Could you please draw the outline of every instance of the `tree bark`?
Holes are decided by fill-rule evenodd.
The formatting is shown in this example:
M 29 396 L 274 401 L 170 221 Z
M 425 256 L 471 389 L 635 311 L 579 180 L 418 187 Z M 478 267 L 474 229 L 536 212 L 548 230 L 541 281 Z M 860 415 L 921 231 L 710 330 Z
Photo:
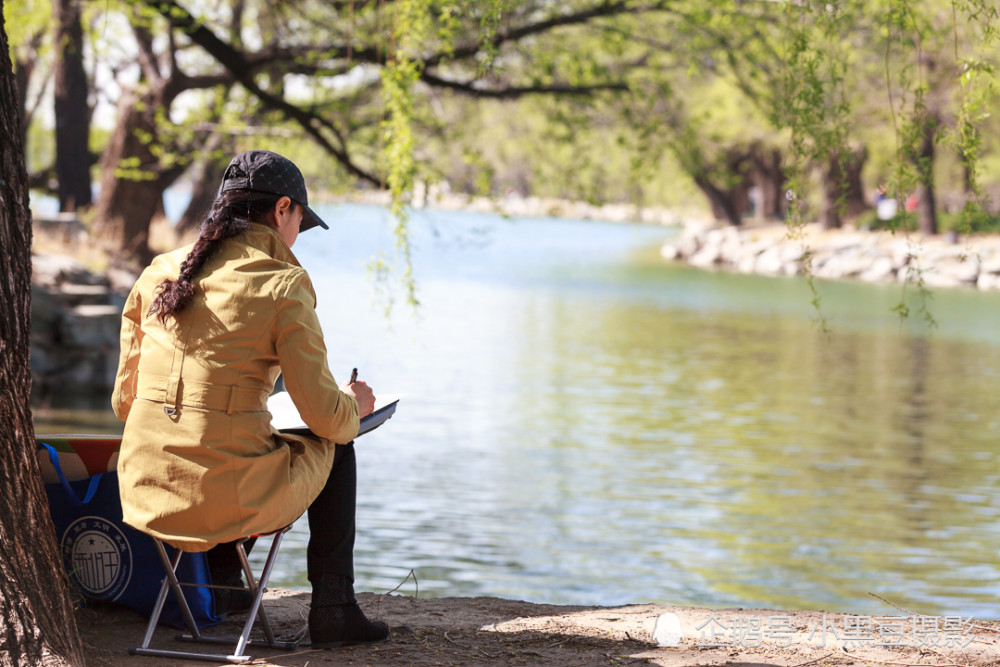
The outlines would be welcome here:
M 750 179 L 757 191 L 757 206 L 755 210 L 755 219 L 759 221 L 783 219 L 785 213 L 787 200 L 784 195 L 786 177 L 782 165 L 782 156 L 780 150 L 773 148 L 769 149 L 759 145 L 752 148 L 750 156 Z
M 822 229 L 827 230 L 842 228 L 842 212 L 844 208 L 843 191 L 843 172 L 840 154 L 835 154 L 829 157 L 823 180 L 823 188 L 824 196 L 823 205 L 820 215 L 820 222 Z
M 842 226 L 844 217 L 853 218 L 857 216 L 869 207 L 865 200 L 861 178 L 861 173 L 868 156 L 867 148 L 863 146 L 844 153 L 837 153 L 830 156 L 824 178 L 824 206 L 819 218 L 823 229 L 836 229 Z
M 61 564 L 38 465 L 29 400 L 31 379 L 29 371 L 31 243 L 31 220 L 28 205 L 27 178 L 14 79 L 0 1 L 0 469 L 4 470 L 0 478 L 0 665 L 84 665 L 85 660 L 70 601 L 68 580 Z
M 153 133 L 155 121 L 152 117 L 155 102 L 148 94 L 141 99 L 133 90 L 124 90 L 117 106 L 117 124 L 100 159 L 101 191 L 96 207 L 96 223 L 98 236 L 115 248 L 120 256 L 146 264 L 152 259 L 148 243 L 149 223 L 156 211 L 156 198 L 163 196 L 156 188 L 150 170 L 156 167 L 156 158 L 150 154 L 149 146 L 136 135 L 141 131 Z
M 725 221 L 732 225 L 737 226 L 741 224 L 741 211 L 739 207 L 739 202 L 731 189 L 723 189 L 714 184 L 706 174 L 692 175 L 696 185 L 708 199 L 713 215 L 717 220 Z
M 153 258 L 148 242 L 150 224 L 163 210 L 163 194 L 191 164 L 190 154 L 208 138 L 210 131 L 196 131 L 194 137 L 180 145 L 175 138 L 171 144 L 160 129 L 157 113 L 168 116 L 173 101 L 180 93 L 193 88 L 209 88 L 228 81 L 229 77 L 188 77 L 176 67 L 176 55 L 171 51 L 169 72 L 163 74 L 161 62 L 154 50 L 153 36 L 145 26 L 132 25 L 137 42 L 142 75 L 138 83 L 122 92 L 117 109 L 117 125 L 101 157 L 101 191 L 96 208 L 96 227 L 98 236 L 114 250 L 117 260 L 146 265 Z M 160 160 L 159 155 L 170 156 L 170 160 Z
M 916 191 L 917 205 L 916 209 L 918 228 L 923 234 L 934 235 L 938 234 L 938 225 L 936 209 L 936 197 L 934 185 L 933 170 L 935 155 L 935 141 L 938 124 L 936 119 L 932 117 L 926 117 L 923 122 L 919 152 L 917 158 L 917 167 L 918 181 Z
M 669 143 L 682 168 L 691 178 L 707 199 L 714 217 L 718 220 L 737 226 L 741 224 L 743 216 L 750 208 L 749 185 L 749 161 L 751 150 L 744 146 L 730 146 L 720 149 L 710 156 L 704 149 L 700 137 L 692 127 L 678 132 L 678 139 Z
M 83 62 L 83 35 L 80 14 L 80 0 L 53 0 L 54 29 L 54 40 L 56 57 L 54 87 L 55 132 L 56 146 L 56 166 L 60 211 L 74 211 L 79 207 L 89 207 L 92 202 L 90 173 L 91 157 L 88 144 L 90 117 L 88 102 L 88 83 Z
M 845 214 L 851 218 L 855 218 L 872 207 L 866 199 L 862 179 L 862 172 L 869 156 L 867 146 L 861 146 L 853 149 L 846 164 L 844 178 L 845 190 L 844 194 L 845 200 Z
M 194 188 L 191 194 L 191 200 L 177 224 L 176 230 L 178 234 L 185 234 L 198 230 L 211 209 L 227 166 L 229 165 L 230 155 L 233 150 L 232 141 L 214 133 L 209 139 L 207 155 L 201 166 L 201 174 L 194 182 Z
M 154 110 L 166 108 L 161 87 L 152 87 L 140 97 L 134 89 L 123 91 L 117 107 L 118 123 L 101 157 L 101 191 L 96 207 L 96 221 L 98 236 L 116 250 L 119 259 L 134 260 L 145 266 L 153 257 L 148 244 L 150 222 L 162 211 L 162 200 L 165 190 L 183 173 L 187 163 L 179 160 L 173 167 L 164 168 L 152 151 L 159 145 L 155 139 L 160 136 Z

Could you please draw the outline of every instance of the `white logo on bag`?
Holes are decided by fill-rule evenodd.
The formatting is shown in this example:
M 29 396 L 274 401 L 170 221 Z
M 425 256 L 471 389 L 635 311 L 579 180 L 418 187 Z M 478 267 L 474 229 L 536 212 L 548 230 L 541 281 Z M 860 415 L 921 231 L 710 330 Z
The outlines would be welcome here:
M 67 562 L 67 570 L 73 582 L 81 589 L 85 596 L 105 600 L 116 600 L 126 588 L 132 573 L 132 556 L 128 541 L 118 527 L 97 516 L 85 516 L 75 521 L 68 526 L 62 537 L 60 546 Z

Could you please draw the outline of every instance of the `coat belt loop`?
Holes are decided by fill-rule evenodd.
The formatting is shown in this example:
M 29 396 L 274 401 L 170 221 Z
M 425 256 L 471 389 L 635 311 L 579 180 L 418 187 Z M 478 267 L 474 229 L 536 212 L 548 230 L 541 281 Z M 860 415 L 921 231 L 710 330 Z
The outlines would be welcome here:
M 164 398 L 164 403 L 163 412 L 169 416 L 176 414 L 180 388 L 180 378 L 172 376 L 168 378 Z
M 227 410 L 227 414 L 232 415 L 235 410 L 237 399 L 237 386 L 233 384 L 230 388 L 230 393 Z

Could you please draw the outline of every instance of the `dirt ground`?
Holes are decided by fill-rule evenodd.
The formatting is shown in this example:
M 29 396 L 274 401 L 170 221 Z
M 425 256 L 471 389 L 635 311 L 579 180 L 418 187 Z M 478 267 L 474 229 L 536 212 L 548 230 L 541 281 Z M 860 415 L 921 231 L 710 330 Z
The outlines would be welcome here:
M 1000 665 L 1000 622 L 950 617 L 916 617 L 889 607 L 884 616 L 848 616 L 821 612 L 744 609 L 704 609 L 643 604 L 618 607 L 553 606 L 490 598 L 455 598 L 421 599 L 399 595 L 359 594 L 359 600 L 369 617 L 387 621 L 393 629 L 391 639 L 383 644 L 324 650 L 309 649 L 307 636 L 308 592 L 280 590 L 269 591 L 265 600 L 278 638 L 300 638 L 297 651 L 249 648 L 253 665 L 293 667 L 351 665 L 427 667 L 441 665 L 544 665 L 571 666 L 651 664 L 672 667 L 707 665 L 803 667 L 807 665 L 922 665 L 973 666 Z M 141 643 L 146 619 L 123 607 L 107 605 L 80 608 L 78 620 L 88 656 L 87 667 L 122 666 L 127 667 L 210 664 L 173 658 L 129 656 L 128 649 Z M 154 636 L 151 646 L 194 651 L 223 651 L 223 647 L 174 641 L 175 630 L 161 627 Z M 238 633 L 240 615 L 208 630 L 213 634 Z M 655 635 L 670 646 L 661 646 L 652 638 L 658 619 L 660 631 Z

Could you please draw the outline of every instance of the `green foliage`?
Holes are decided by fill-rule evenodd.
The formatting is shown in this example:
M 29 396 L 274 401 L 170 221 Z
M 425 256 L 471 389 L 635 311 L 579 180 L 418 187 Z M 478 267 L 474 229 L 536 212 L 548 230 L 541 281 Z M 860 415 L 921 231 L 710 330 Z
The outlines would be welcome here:
M 53 133 L 39 124 L 32 124 L 28 129 L 28 134 L 26 146 L 26 164 L 29 171 L 41 169 L 54 163 L 55 157 L 55 142 Z
M 52 3 L 44 0 L 5 0 L 2 7 L 5 21 L 5 30 L 8 40 L 8 45 L 10 49 L 11 61 L 17 63 L 17 49 L 26 45 L 30 42 L 33 36 L 47 32 L 52 19 Z M 38 55 L 44 55 L 44 51 Z
M 164 103 L 143 140 L 163 170 L 249 147 L 273 148 L 295 159 L 317 187 L 342 192 L 360 183 L 389 191 L 396 224 L 395 256 L 373 260 L 373 275 L 402 280 L 407 302 L 416 303 L 405 212 L 414 191 L 434 183 L 472 194 L 502 195 L 508 192 L 600 202 L 705 206 L 696 186 L 734 189 L 744 184 L 746 155 L 758 147 L 783 153 L 793 235 L 814 214 L 830 164 L 845 166 L 859 143 L 869 148 L 866 186 L 884 185 L 900 201 L 920 184 L 935 182 L 961 195 L 946 207 L 960 222 L 943 216 L 940 227 L 976 231 L 992 227 L 989 179 L 1000 180 L 1000 127 L 989 111 L 996 106 L 998 15 L 994 0 L 856 0 L 747 3 L 740 0 L 676 0 L 641 3 L 576 0 L 560 3 L 506 0 L 408 0 L 336 3 L 308 0 L 160 4 L 113 0 L 85 4 L 89 53 L 124 86 L 152 86 L 155 75 L 139 73 L 136 54 L 143 34 L 162 77 L 179 70 L 185 82 L 204 81 Z M 45 26 L 50 5 L 33 0 L 7 2 L 8 24 Z M 195 30 L 206 30 L 236 54 L 228 59 L 196 39 Z M 146 166 L 126 158 L 118 166 L 122 177 L 151 178 Z M 29 12 L 32 20 L 10 21 L 11 11 Z M 937 150 L 930 159 L 927 138 Z

